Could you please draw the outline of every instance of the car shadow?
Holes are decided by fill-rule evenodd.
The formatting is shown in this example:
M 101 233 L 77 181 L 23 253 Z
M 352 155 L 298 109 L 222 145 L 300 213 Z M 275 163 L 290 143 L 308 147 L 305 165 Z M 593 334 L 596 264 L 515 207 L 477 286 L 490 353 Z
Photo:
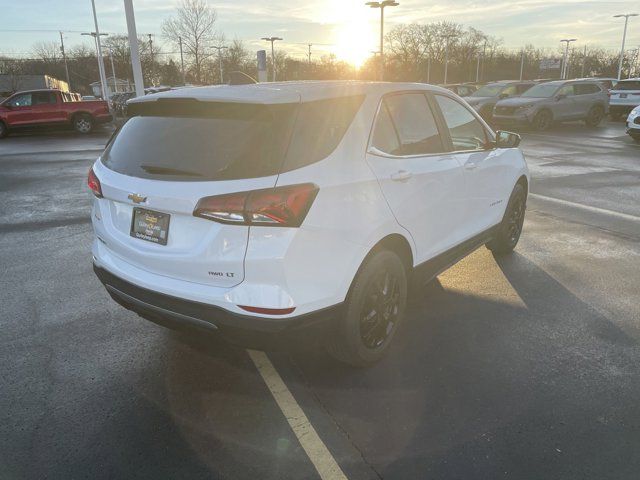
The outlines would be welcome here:
M 631 478 L 630 472 L 640 469 L 638 422 L 640 412 L 638 380 L 640 376 L 638 341 L 628 336 L 614 323 L 572 294 L 560 283 L 523 256 L 517 253 L 496 260 L 499 267 L 524 304 L 519 306 L 493 298 L 444 289 L 436 280 L 420 297 L 411 302 L 403 329 L 399 331 L 389 357 L 369 369 L 348 368 L 320 353 L 290 356 L 303 382 L 382 477 L 399 478 L 553 478 L 599 478 Z

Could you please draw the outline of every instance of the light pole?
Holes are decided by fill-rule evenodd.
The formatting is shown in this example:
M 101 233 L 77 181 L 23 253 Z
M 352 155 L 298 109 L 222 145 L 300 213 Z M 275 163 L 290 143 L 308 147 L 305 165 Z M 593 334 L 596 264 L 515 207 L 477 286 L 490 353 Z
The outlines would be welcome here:
M 445 39 L 445 61 L 444 80 L 444 84 L 447 84 L 448 72 L 449 49 L 449 45 L 450 39 L 454 39 L 458 37 L 454 34 L 449 34 L 447 35 L 443 35 L 442 38 Z
M 568 73 L 567 64 L 569 45 L 572 42 L 574 42 L 578 40 L 574 38 L 572 39 L 563 39 L 559 42 L 564 42 L 566 43 L 565 50 L 563 58 L 563 63 L 561 73 L 561 79 L 565 79 Z
M 98 59 L 98 62 L 100 78 L 102 95 L 104 100 L 108 100 L 108 88 L 106 79 L 104 63 L 103 61 L 101 48 L 99 42 L 99 36 L 108 36 L 107 33 L 86 32 L 80 34 L 83 36 L 91 36 L 94 38 L 94 42 Z
M 276 80 L 276 68 L 275 64 L 274 43 L 276 41 L 282 41 L 283 39 L 279 37 L 275 37 L 271 36 L 273 37 L 263 37 L 260 39 L 267 41 L 271 43 L 272 63 L 272 81 L 275 82 Z
M 109 48 L 110 61 L 112 70 L 112 74 L 114 85 L 114 90 L 118 91 L 117 90 L 116 79 L 114 63 L 113 57 L 113 53 L 111 48 Z
M 144 96 L 144 87 L 142 70 L 140 60 L 137 35 L 136 28 L 135 17 L 132 0 L 124 0 L 124 4 L 129 42 L 131 60 L 136 96 Z
M 222 50 L 229 48 L 226 46 L 221 45 L 219 46 L 214 46 L 211 48 L 217 49 L 218 53 L 219 66 L 220 80 L 221 85 L 223 82 L 223 75 L 222 54 Z
M 107 90 L 105 70 L 103 57 L 102 56 L 102 52 L 100 39 L 100 35 L 97 18 L 95 4 L 95 0 L 91 0 L 95 29 L 95 37 L 98 57 L 99 71 L 100 75 L 103 98 L 105 100 L 107 100 Z
M 622 14 L 614 15 L 614 18 L 619 18 L 624 17 L 625 19 L 622 43 L 619 61 L 618 76 L 618 80 L 621 80 L 622 69 L 624 54 L 624 50 L 625 46 L 627 29 L 629 17 L 634 17 L 639 15 L 636 13 L 632 13 L 630 14 Z
M 68 87 L 71 88 L 70 83 L 69 72 L 68 68 L 67 59 L 64 46 L 63 33 L 61 30 L 59 33 L 60 35 L 61 45 L 60 49 L 62 54 L 65 67 L 66 79 Z
M 384 8 L 397 6 L 400 4 L 394 0 L 383 0 L 382 2 L 374 1 L 364 3 L 371 8 L 380 8 L 380 46 L 379 50 L 380 54 L 380 81 L 384 80 L 384 52 L 383 48 L 384 38 Z

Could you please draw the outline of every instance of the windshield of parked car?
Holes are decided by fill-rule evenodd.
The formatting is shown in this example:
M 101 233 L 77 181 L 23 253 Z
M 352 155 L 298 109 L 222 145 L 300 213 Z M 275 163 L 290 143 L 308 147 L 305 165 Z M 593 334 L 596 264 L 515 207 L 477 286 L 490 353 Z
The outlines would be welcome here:
M 102 157 L 103 164 L 114 171 L 135 177 L 171 180 L 227 180 L 270 176 L 309 164 L 324 158 L 335 149 L 346 131 L 362 101 L 362 97 L 345 97 L 298 104 L 267 105 L 242 103 L 198 102 L 190 99 L 135 103 L 128 106 L 134 116 L 128 120 L 110 143 Z
M 490 84 L 482 87 L 470 95 L 472 97 L 494 97 L 498 96 L 507 85 L 503 84 Z
M 536 98 L 548 98 L 553 96 L 558 90 L 560 86 L 556 84 L 538 84 L 529 89 L 523 93 L 522 93 L 521 97 Z
M 619 82 L 615 85 L 614 90 L 640 90 L 640 80 L 624 80 Z

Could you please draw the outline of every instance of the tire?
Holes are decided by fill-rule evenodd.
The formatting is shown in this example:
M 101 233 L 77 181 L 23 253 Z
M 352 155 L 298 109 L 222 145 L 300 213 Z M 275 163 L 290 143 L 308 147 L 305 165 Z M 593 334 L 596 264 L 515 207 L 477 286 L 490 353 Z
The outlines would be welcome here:
M 506 254 L 512 252 L 518 243 L 522 230 L 526 208 L 526 190 L 519 182 L 514 188 L 511 195 L 502 221 L 497 228 L 497 232 L 494 238 L 486 244 L 487 248 L 496 254 Z
M 77 132 L 82 134 L 86 134 L 90 133 L 93 129 L 94 122 L 92 117 L 88 114 L 79 114 L 74 117 L 73 122 L 73 127 Z
M 356 367 L 364 367 L 372 365 L 384 357 L 403 317 L 406 309 L 408 284 L 405 266 L 398 255 L 388 250 L 381 250 L 369 257 L 356 275 L 344 306 L 344 315 L 337 324 L 335 332 L 329 340 L 327 346 L 328 353 L 340 361 Z
M 550 111 L 546 110 L 542 110 L 537 113 L 534 117 L 532 121 L 532 126 L 535 130 L 540 131 L 544 131 L 548 129 L 552 125 L 553 117 Z
M 585 124 L 589 127 L 597 127 L 601 123 L 604 118 L 605 114 L 604 108 L 598 105 L 594 105 L 589 111 L 585 120 Z
M 6 137 L 8 134 L 8 128 L 7 128 L 5 123 L 1 121 L 0 122 L 0 139 Z

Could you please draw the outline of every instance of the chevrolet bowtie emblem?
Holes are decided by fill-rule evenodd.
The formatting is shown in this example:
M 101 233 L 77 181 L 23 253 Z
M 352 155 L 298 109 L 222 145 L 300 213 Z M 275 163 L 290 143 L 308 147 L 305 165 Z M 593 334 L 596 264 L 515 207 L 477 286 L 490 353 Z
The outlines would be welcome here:
M 132 193 L 128 195 L 128 199 L 132 200 L 133 202 L 137 204 L 141 203 L 146 202 L 147 198 L 147 197 L 139 195 L 135 193 Z

